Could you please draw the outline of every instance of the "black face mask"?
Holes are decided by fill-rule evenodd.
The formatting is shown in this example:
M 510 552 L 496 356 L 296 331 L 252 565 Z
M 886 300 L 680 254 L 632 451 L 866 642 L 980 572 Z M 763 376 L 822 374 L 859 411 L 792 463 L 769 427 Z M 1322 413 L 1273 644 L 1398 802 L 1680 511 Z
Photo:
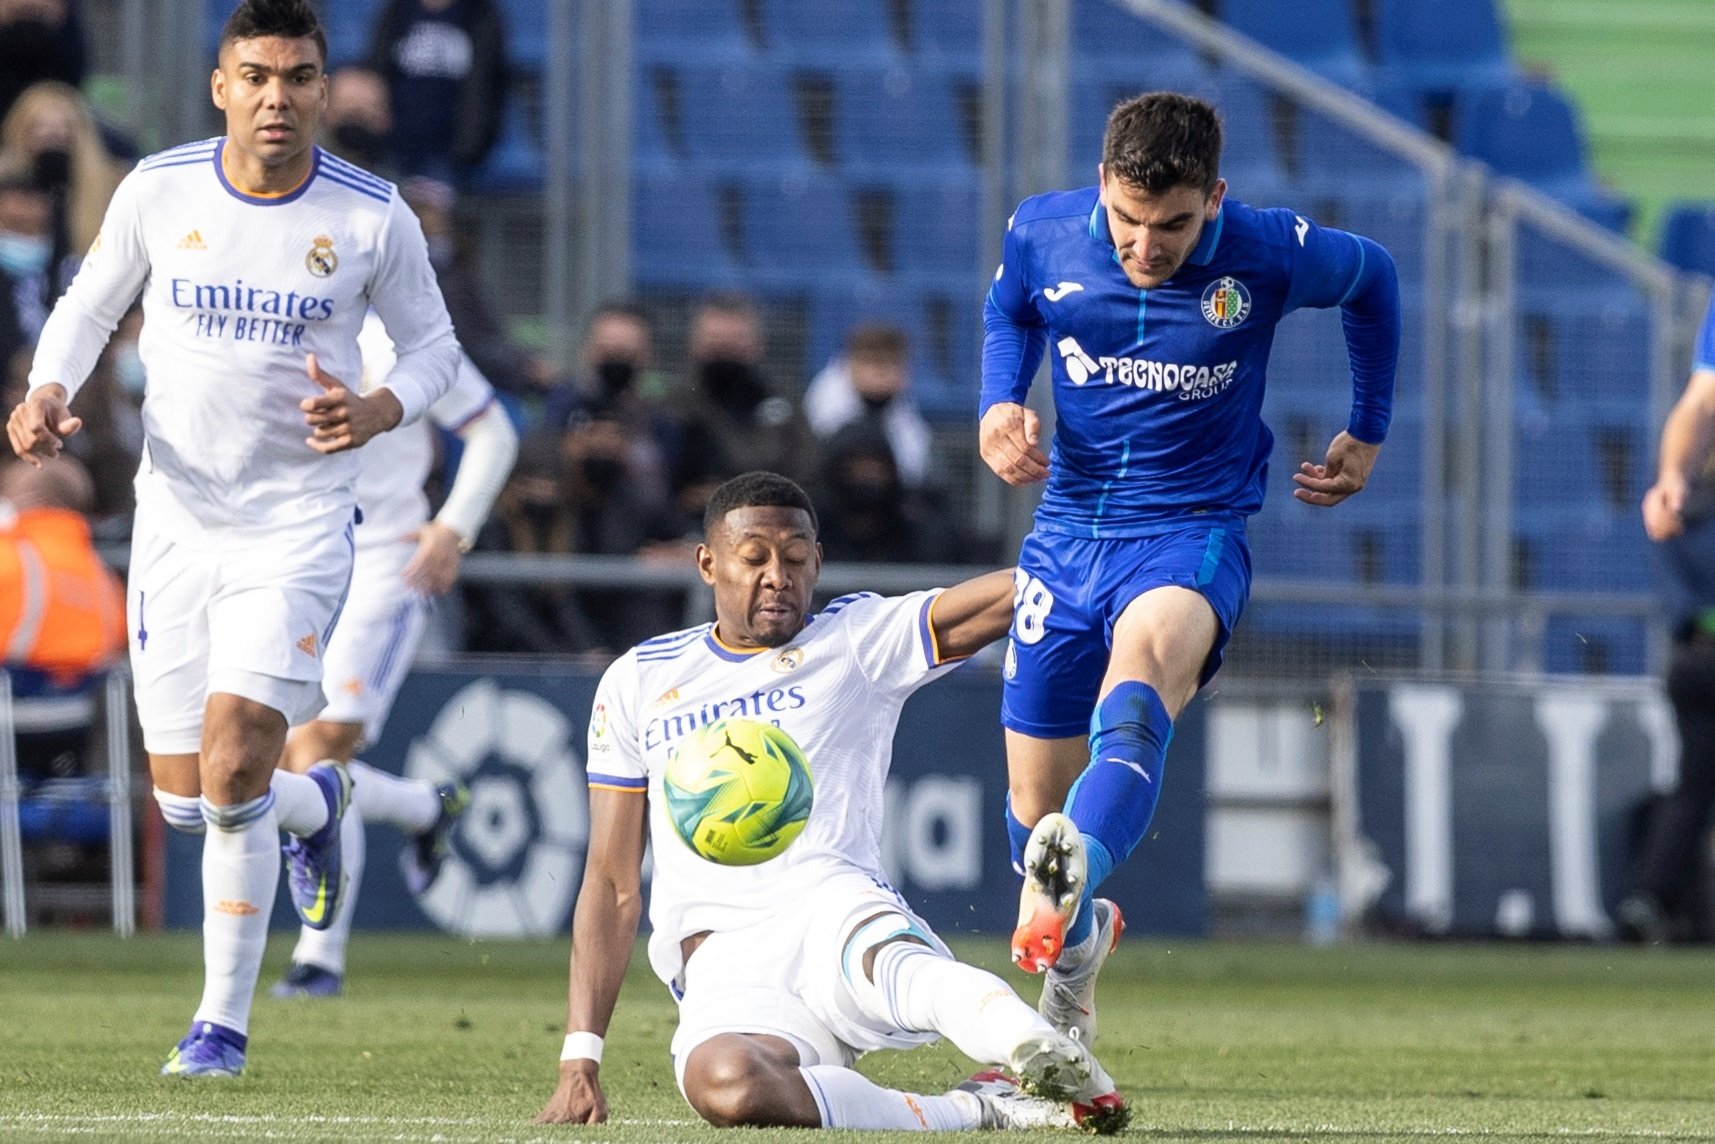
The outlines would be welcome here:
M 606 493 L 618 485 L 624 474 L 624 463 L 618 459 L 602 456 L 590 456 L 582 459 L 581 468 L 585 480 L 597 492 Z
M 847 509 L 854 512 L 871 513 L 886 511 L 894 507 L 898 499 L 897 485 L 861 482 L 844 485 L 840 491 L 840 497 Z
M 341 155 L 361 164 L 374 164 L 386 155 L 388 148 L 388 136 L 363 124 L 353 122 L 336 125 L 332 133 L 335 148 Z
M 631 389 L 638 371 L 634 363 L 620 359 L 599 361 L 596 370 L 603 394 L 606 398 L 612 398 Z
M 699 372 L 700 383 L 715 402 L 732 411 L 748 414 L 768 396 L 757 370 L 749 363 L 735 359 L 717 358 L 702 363 Z
M 48 149 L 37 154 L 34 164 L 33 178 L 36 185 L 43 190 L 51 192 L 61 190 L 69 185 L 71 170 L 71 156 L 67 151 L 58 149 Z
M 521 506 L 521 511 L 526 521 L 539 530 L 553 523 L 560 511 L 558 503 L 550 501 L 526 501 Z
M 867 411 L 872 414 L 878 414 L 882 412 L 892 403 L 894 395 L 890 394 L 875 395 L 864 394 L 860 396 Z

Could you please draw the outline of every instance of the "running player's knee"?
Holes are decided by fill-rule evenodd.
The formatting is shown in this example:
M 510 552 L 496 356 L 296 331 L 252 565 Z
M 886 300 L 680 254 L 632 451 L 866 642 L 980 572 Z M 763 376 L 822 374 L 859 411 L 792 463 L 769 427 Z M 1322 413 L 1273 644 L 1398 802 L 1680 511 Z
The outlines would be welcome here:
M 199 835 L 206 833 L 206 821 L 203 814 L 200 797 L 174 794 L 155 787 L 153 794 L 162 815 L 169 827 L 184 834 Z
M 696 1047 L 687 1061 L 684 1084 L 686 1097 L 698 1115 L 714 1127 L 775 1126 L 790 1122 L 782 1118 L 780 1095 L 792 1079 L 771 1057 L 756 1050 L 743 1036 L 728 1035 L 713 1038 Z
M 208 826 L 224 831 L 242 830 L 258 821 L 274 807 L 275 799 L 274 791 L 270 790 L 257 798 L 234 804 L 216 806 L 205 797 L 201 801 L 201 812 Z

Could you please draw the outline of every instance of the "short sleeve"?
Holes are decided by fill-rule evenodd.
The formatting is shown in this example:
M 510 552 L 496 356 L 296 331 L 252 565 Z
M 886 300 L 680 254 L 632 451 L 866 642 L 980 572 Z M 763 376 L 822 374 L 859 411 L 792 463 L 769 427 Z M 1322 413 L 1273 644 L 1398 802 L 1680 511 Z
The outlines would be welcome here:
M 909 692 L 947 671 L 958 661 L 942 661 L 930 623 L 932 607 L 942 590 L 934 589 L 896 597 L 883 597 L 867 592 L 834 600 L 816 619 L 838 623 L 844 631 L 864 677 L 884 691 Z
M 647 790 L 648 777 L 636 728 L 637 668 L 634 653 L 629 653 L 612 664 L 602 676 L 592 707 L 588 726 L 586 774 L 589 788 L 641 792 Z

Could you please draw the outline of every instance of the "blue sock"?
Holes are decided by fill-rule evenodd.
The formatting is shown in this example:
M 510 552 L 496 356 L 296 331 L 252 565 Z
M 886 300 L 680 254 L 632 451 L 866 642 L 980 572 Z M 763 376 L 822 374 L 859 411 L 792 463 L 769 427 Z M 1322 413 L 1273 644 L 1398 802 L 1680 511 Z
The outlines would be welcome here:
M 1005 799 L 1004 817 L 1009 842 L 1012 867 L 1021 877 L 1024 873 L 1023 856 L 1032 829 L 1023 825 L 1013 813 L 1009 791 Z
M 1172 737 L 1173 723 L 1155 689 L 1138 680 L 1119 683 L 1097 706 L 1091 720 L 1091 760 L 1068 796 L 1066 813 L 1078 827 L 1086 843 L 1089 872 L 1080 908 L 1065 936 L 1069 945 L 1088 936 L 1093 916 L 1089 901 L 1114 868 L 1125 861 L 1147 832 L 1159 795 L 1166 749 Z

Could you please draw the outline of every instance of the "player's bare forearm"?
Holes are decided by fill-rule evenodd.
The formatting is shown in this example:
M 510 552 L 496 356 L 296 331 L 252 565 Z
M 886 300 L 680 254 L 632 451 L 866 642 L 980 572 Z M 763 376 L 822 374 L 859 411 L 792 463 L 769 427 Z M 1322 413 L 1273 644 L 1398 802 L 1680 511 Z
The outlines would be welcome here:
M 1301 463 L 1299 471 L 1293 474 L 1295 499 L 1321 507 L 1331 507 L 1362 490 L 1366 485 L 1380 451 L 1380 445 L 1361 441 L 1342 430 L 1330 444 L 1324 464 Z
M 1012 612 L 1013 570 L 1007 569 L 985 574 L 957 584 L 943 591 L 931 605 L 930 622 L 939 656 L 943 662 L 968 657 L 1006 634 L 1011 622 Z

